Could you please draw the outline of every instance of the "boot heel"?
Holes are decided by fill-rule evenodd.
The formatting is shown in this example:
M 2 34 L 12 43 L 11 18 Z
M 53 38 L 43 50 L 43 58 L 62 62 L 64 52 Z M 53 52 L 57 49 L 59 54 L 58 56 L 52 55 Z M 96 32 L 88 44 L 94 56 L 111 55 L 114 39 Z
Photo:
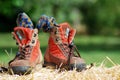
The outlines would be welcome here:
M 56 67 L 57 66 L 53 63 L 44 61 L 43 67 L 45 67 L 49 69 L 55 69 Z

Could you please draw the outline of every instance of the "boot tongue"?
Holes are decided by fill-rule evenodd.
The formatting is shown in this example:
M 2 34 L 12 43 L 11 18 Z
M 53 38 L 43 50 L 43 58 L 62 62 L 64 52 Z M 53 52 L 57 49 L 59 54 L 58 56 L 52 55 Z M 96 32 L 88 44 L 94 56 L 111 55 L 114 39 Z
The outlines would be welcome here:
M 28 28 L 20 27 L 16 27 L 15 30 L 15 34 L 16 34 L 19 41 L 21 45 L 25 45 L 29 43 L 31 41 L 33 30 L 32 30 Z
M 21 30 L 17 30 L 19 31 L 16 31 L 16 33 L 20 41 L 24 39 L 25 37 L 22 31 Z

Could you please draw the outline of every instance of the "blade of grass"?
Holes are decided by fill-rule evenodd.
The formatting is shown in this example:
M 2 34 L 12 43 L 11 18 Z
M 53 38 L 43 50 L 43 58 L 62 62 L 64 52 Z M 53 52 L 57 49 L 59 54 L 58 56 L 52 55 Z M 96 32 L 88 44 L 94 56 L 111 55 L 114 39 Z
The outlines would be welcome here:
M 106 59 L 110 61 L 115 67 L 117 65 L 107 56 L 106 55 Z

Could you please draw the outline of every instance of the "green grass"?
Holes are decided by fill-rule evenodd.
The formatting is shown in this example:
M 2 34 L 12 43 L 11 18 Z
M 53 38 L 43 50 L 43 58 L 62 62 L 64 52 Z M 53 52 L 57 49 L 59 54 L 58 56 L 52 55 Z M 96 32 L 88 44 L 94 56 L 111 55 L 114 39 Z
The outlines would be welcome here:
M 74 42 L 76 45 L 81 55 L 85 60 L 87 64 L 94 63 L 97 65 L 100 65 L 103 61 L 105 65 L 106 66 L 113 66 L 114 64 L 107 58 L 105 57 L 109 57 L 115 64 L 120 64 L 120 38 L 116 37 L 112 37 L 96 36 L 81 36 L 77 35 L 76 37 L 75 35 L 75 38 Z M 6 66 L 8 62 L 14 57 L 16 52 L 17 52 L 17 47 L 15 43 L 16 43 L 15 40 L 12 39 L 12 35 L 9 33 L 1 33 L 0 36 L 1 37 L 0 42 L 0 64 L 5 64 Z M 49 35 L 45 33 L 39 33 L 39 38 L 41 46 L 42 53 L 44 54 L 46 48 L 48 43 L 48 37 Z

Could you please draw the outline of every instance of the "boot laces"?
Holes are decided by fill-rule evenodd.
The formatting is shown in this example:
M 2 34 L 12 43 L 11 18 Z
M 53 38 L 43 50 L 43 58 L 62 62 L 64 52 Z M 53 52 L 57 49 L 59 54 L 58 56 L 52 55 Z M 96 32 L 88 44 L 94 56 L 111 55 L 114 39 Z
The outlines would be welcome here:
M 20 58 L 18 59 L 26 59 L 24 58 L 29 57 L 29 53 L 30 54 L 32 50 L 32 46 L 28 45 L 26 46 L 24 46 L 20 47 L 20 49 L 18 53 L 17 52 L 17 56 Z

